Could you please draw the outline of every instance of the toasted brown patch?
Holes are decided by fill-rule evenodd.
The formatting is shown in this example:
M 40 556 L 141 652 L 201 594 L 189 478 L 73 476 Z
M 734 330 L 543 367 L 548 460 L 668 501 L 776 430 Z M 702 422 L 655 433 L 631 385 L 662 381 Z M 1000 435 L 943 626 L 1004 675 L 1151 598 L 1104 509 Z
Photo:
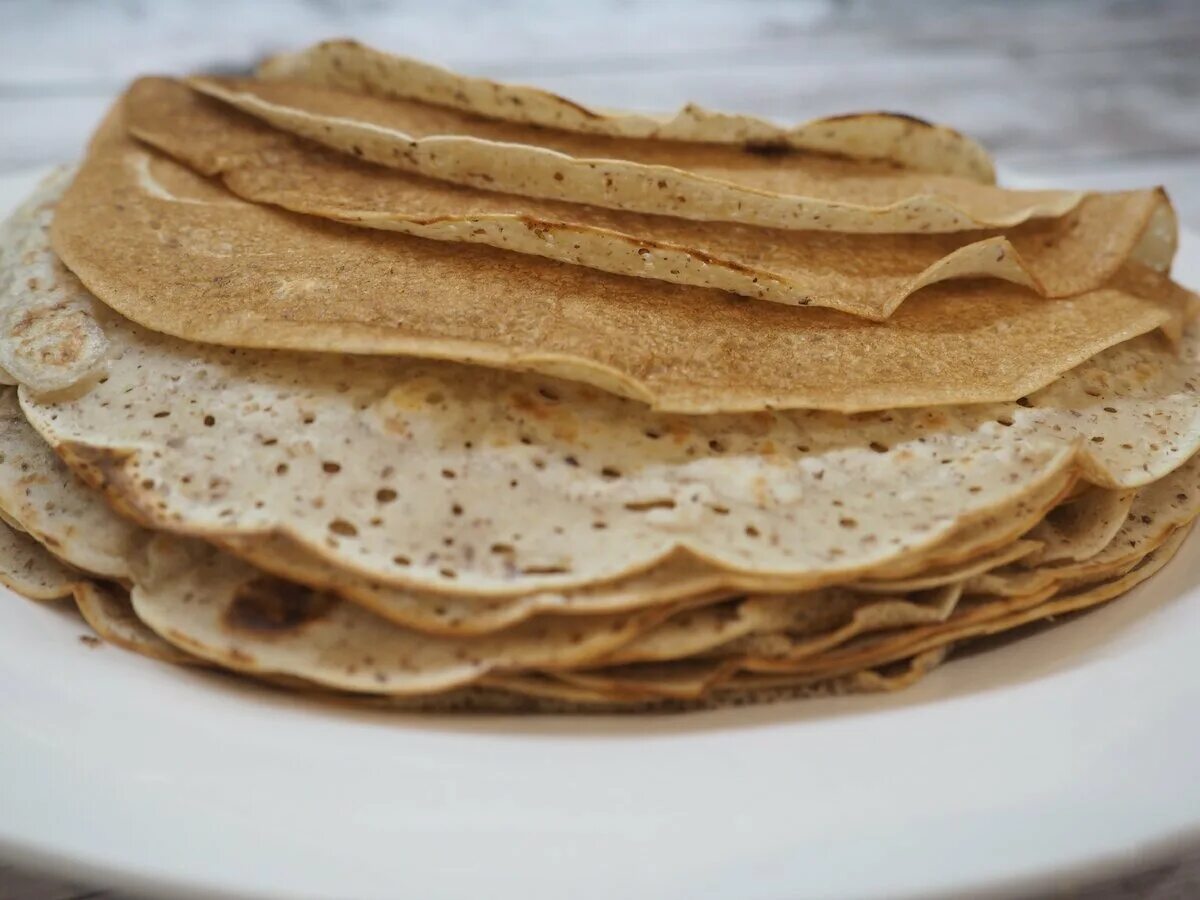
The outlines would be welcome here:
M 260 637 L 297 633 L 328 613 L 338 601 L 333 595 L 264 575 L 240 585 L 224 615 L 225 624 L 233 631 L 250 632 Z

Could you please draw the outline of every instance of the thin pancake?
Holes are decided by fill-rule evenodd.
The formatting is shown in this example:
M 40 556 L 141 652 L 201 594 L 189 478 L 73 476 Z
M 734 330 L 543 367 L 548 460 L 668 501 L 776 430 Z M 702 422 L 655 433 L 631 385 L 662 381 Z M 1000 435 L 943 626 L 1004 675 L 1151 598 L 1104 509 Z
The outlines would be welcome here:
M 102 366 L 108 345 L 90 313 L 94 301 L 75 277 L 57 258 L 44 252 L 44 235 L 49 226 L 55 205 L 74 173 L 63 167 L 46 176 L 34 192 L 0 227 L 0 384 L 25 384 L 32 390 L 43 392 L 63 390 L 95 376 Z
M 1016 399 L 1111 345 L 1177 321 L 1188 293 L 1144 268 L 1126 273 L 1122 285 L 1052 302 L 1003 281 L 934 284 L 909 300 L 884 324 L 828 310 L 746 302 L 724 293 L 613 275 L 474 245 L 453 244 L 342 226 L 242 202 L 171 161 L 152 156 L 124 135 L 118 118 L 109 118 L 55 216 L 52 232 L 55 250 L 98 298 L 141 325 L 191 341 L 265 348 L 415 355 L 539 372 L 580 380 L 672 411 L 698 413 L 803 407 L 848 411 Z
M 754 671 L 798 674 L 806 673 L 823 678 L 883 664 L 934 648 L 948 645 L 965 638 L 994 634 L 1051 616 L 1099 604 L 1121 595 L 1151 576 L 1170 560 L 1186 536 L 1190 524 L 1180 528 L 1159 547 L 1149 553 L 1131 569 L 1103 582 L 1084 586 L 1055 584 L 1026 595 L 986 599 L 963 605 L 944 623 L 918 627 L 879 637 L 870 637 L 859 644 L 851 643 L 824 654 L 795 653 L 773 654 L 769 657 L 745 656 L 739 659 L 739 666 Z
M 939 567 L 905 578 L 884 579 L 880 578 L 865 579 L 854 583 L 855 590 L 868 593 L 887 593 L 925 590 L 969 579 L 1018 560 L 1022 560 L 1041 549 L 1040 541 L 1026 539 L 1014 541 L 1003 546 L 943 567 Z
M 1189 335 L 1187 355 L 1177 359 L 1152 336 L 1115 348 L 1022 404 L 939 408 L 853 417 L 794 413 L 747 417 L 667 417 L 575 385 L 460 367 L 383 361 L 360 357 L 258 355 L 181 344 L 114 320 L 104 328 L 116 348 L 106 381 L 79 398 L 50 402 L 22 395 L 23 408 L 36 429 L 77 469 L 149 526 L 218 537 L 284 533 L 331 562 L 382 582 L 461 593 L 513 595 L 592 584 L 644 570 L 683 548 L 718 568 L 782 578 L 844 579 L 932 547 L 956 529 L 1033 493 L 1080 465 L 1091 482 L 1129 488 L 1155 480 L 1187 460 L 1200 442 L 1200 397 L 1189 388 L 1199 334 Z M 1156 431 L 1155 450 L 1141 442 L 1149 427 Z
M 1090 196 L 1065 217 L 1031 223 L 1004 234 L 965 232 L 948 235 L 856 235 L 833 232 L 798 232 L 698 222 L 487 192 L 381 168 L 321 148 L 271 128 L 166 79 L 140 79 L 123 100 L 130 132 L 203 174 L 218 177 L 239 197 L 351 224 L 441 240 L 479 243 L 618 273 L 725 290 L 786 304 L 824 306 L 875 319 L 886 319 L 910 293 L 926 285 L 953 278 L 992 276 L 1030 287 L 1047 296 L 1066 297 L 1103 286 L 1131 255 L 1159 270 L 1168 269 L 1170 244 L 1153 239 L 1139 248 L 1143 233 L 1158 234 L 1157 217 L 1174 222 L 1164 194 L 1152 191 Z
M 823 118 L 789 127 L 744 115 L 715 112 L 690 103 L 669 117 L 589 107 L 541 89 L 462 75 L 412 58 L 383 53 L 348 39 L 321 42 L 297 53 L 280 54 L 265 61 L 256 73 L 265 80 L 300 81 L 392 98 L 417 100 L 495 119 L 589 134 L 682 141 L 726 143 L 823 151 L 863 159 L 885 159 L 913 169 L 967 177 L 983 182 L 994 182 L 993 164 L 982 147 L 959 132 L 900 114 L 870 113 Z
M 73 592 L 77 607 L 84 619 L 101 638 L 111 644 L 158 661 L 189 665 L 201 664 L 198 660 L 163 640 L 136 617 L 127 590 L 115 585 L 84 581 L 75 585 Z
M 804 152 L 767 153 L 711 144 L 637 140 L 574 134 L 474 117 L 457 111 L 407 100 L 388 100 L 305 84 L 205 77 L 187 79 L 190 86 L 279 128 L 377 164 L 486 190 L 698 220 L 737 222 L 771 228 L 895 233 L 956 231 L 1016 225 L 1033 218 L 1060 216 L 1077 205 L 1083 195 L 1075 191 L 1011 191 L 967 179 L 901 170 L 891 164 L 856 161 Z
M 493 682 L 512 691 L 526 691 L 542 697 L 573 696 L 576 702 L 621 702 L 630 704 L 664 697 L 684 701 L 701 701 L 718 707 L 745 697 L 751 702 L 770 700 L 835 696 L 894 691 L 910 687 L 942 663 L 947 654 L 946 648 L 936 648 L 878 670 L 868 669 L 829 679 L 821 679 L 808 676 L 775 676 L 747 675 L 731 672 L 727 664 L 715 661 L 695 662 L 687 661 L 554 673 L 541 679 L 531 676 L 505 676 Z
M 679 557 L 628 578 L 566 592 L 546 592 L 504 599 L 422 593 L 373 583 L 329 565 L 282 538 L 251 540 L 228 539 L 222 542 L 273 573 L 318 588 L 331 589 L 400 625 L 445 635 L 466 635 L 498 630 L 544 611 L 580 615 L 623 611 L 681 600 L 713 600 L 747 589 L 784 591 L 788 585 L 767 579 L 721 573 Z M 115 513 L 100 496 L 71 473 L 23 418 L 12 390 L 0 394 L 0 513 L 7 507 L 27 521 L 41 543 L 56 548 L 59 554 L 83 569 L 125 579 L 130 576 L 128 560 L 150 535 Z M 1039 516 L 1064 489 L 1061 484 L 1047 484 L 1042 497 L 1028 497 L 970 527 L 971 532 L 987 531 L 989 520 L 1008 523 L 1020 530 L 1026 516 Z M 763 628 L 762 620 L 749 617 L 739 627 Z M 941 573 L 931 579 L 940 584 L 950 580 Z M 834 605 L 822 602 L 821 609 L 830 610 Z M 755 614 L 771 611 L 763 606 Z
M 33 538 L 14 529 L 5 524 L 0 524 L 0 584 L 29 599 L 47 601 L 70 596 L 82 575 L 60 561 Z
M 238 671 L 298 677 L 313 683 L 348 691 L 406 695 L 436 692 L 475 682 L 492 671 L 572 667 L 603 656 L 665 619 L 671 608 L 590 617 L 540 617 L 494 634 L 463 638 L 441 638 L 397 627 L 335 597 L 265 575 L 203 544 L 177 542 L 157 537 L 148 546 L 145 558 L 137 561 L 132 601 L 137 617 L 172 644 L 193 655 Z
M 89 574 L 115 579 L 126 579 L 129 574 L 127 560 L 132 551 L 149 539 L 146 532 L 114 513 L 99 493 L 86 488 L 28 423 L 20 409 L 14 388 L 0 388 L 0 508 L 34 538 L 59 557 Z
M 797 595 L 761 596 L 724 602 L 678 613 L 656 628 L 644 634 L 605 657 L 602 661 L 605 666 L 681 659 L 707 653 L 746 635 L 787 630 L 792 633 L 818 631 L 839 620 L 853 618 L 864 631 L 942 620 L 949 614 L 961 593 L 961 585 L 950 585 L 922 595 L 882 597 L 858 594 L 847 589 L 830 589 Z
M 765 657 L 777 666 L 786 660 L 785 669 L 799 660 L 819 659 L 845 645 L 854 645 L 865 637 L 879 633 L 907 634 L 911 631 L 925 632 L 947 622 L 958 607 L 962 594 L 962 583 L 930 591 L 925 602 L 917 602 L 913 599 L 891 599 L 876 603 L 854 605 L 813 620 L 798 619 L 789 626 L 746 636 L 719 648 L 714 656 L 725 665 L 723 671 L 733 672 L 742 666 L 742 659 Z M 753 598 L 756 603 L 770 602 L 768 598 Z
M 1080 561 L 1099 553 L 1113 540 L 1129 513 L 1137 492 L 1092 487 L 1080 497 L 1055 509 L 1026 536 L 1043 544 L 1042 549 L 1023 558 L 1022 565 L 1027 567 L 1063 561 Z
M 872 570 L 864 578 L 879 583 L 899 583 L 941 573 L 1008 547 L 1027 531 L 1038 523 L 1055 507 L 1065 501 L 1077 482 L 1077 473 L 1071 472 L 1047 485 L 1046 489 L 999 508 L 981 519 L 961 527 L 938 544 L 924 552 L 889 562 Z
M 1074 592 L 1068 591 L 1057 595 L 1051 590 L 1030 597 L 1008 598 L 977 605 L 943 625 L 914 629 L 895 638 L 806 660 L 790 663 L 778 660 L 742 659 L 741 664 L 758 671 L 777 671 L 792 674 L 809 673 L 812 677 L 824 679 L 868 667 L 872 668 L 934 649 L 950 646 L 959 641 L 1002 633 L 1034 622 L 1094 607 L 1123 595 L 1155 574 L 1170 561 L 1188 535 L 1190 524 L 1179 529 L 1161 546 L 1152 552 L 1134 569 L 1111 580 Z
M 1168 539 L 1171 534 L 1200 515 L 1200 457 L 1194 457 L 1184 465 L 1157 481 L 1138 490 L 1133 502 L 1109 542 L 1099 551 L 1077 561 L 1045 563 L 1033 569 L 1017 565 L 998 569 L 967 579 L 968 593 L 1013 596 L 1035 592 L 1050 584 L 1079 583 L 1108 577 L 1135 563 Z

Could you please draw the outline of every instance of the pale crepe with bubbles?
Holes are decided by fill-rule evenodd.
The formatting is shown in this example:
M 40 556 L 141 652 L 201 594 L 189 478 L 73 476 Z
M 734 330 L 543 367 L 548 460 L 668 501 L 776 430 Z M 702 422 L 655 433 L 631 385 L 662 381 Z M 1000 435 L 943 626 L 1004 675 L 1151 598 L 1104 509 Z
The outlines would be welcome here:
M 124 541 L 122 570 L 132 584 L 132 595 L 63 566 L 34 540 L 5 527 L 0 536 L 0 574 L 21 593 L 44 599 L 72 594 L 86 621 L 107 641 L 157 659 L 187 663 L 203 660 L 276 678 L 300 678 L 309 683 L 356 692 L 408 695 L 440 692 L 485 679 L 492 670 L 550 670 L 592 662 L 612 663 L 676 658 L 696 654 L 741 635 L 787 627 L 794 631 L 802 620 L 817 629 L 836 611 L 861 606 L 884 628 L 899 625 L 896 609 L 909 608 L 912 622 L 942 617 L 961 591 L 961 583 L 926 600 L 880 599 L 847 591 L 777 596 L 750 602 L 735 600 L 713 606 L 705 595 L 679 602 L 648 602 L 625 614 L 539 617 L 485 636 L 434 636 L 400 628 L 334 596 L 270 577 L 202 545 L 142 534 L 140 542 Z M 13 420 L 0 433 L 0 454 L 24 473 L 25 497 L 0 496 L 5 507 L 33 522 L 58 510 L 84 510 L 95 526 L 83 532 L 49 522 L 37 538 L 75 560 L 103 559 L 111 546 L 104 532 L 131 528 L 105 507 L 99 496 L 62 469 L 28 426 Z
M 788 584 L 767 578 L 735 577 L 678 558 L 624 579 L 566 592 L 549 591 L 509 598 L 482 598 L 424 593 L 375 583 L 334 567 L 284 541 L 261 539 L 224 539 L 221 543 L 269 572 L 332 591 L 397 624 L 438 635 L 467 636 L 501 630 L 543 612 L 584 615 L 625 611 L 656 605 L 705 604 L 749 589 L 787 591 Z M 129 582 L 133 576 L 130 563 L 152 535 L 115 512 L 98 492 L 86 486 L 65 466 L 25 420 L 18 407 L 14 390 L 0 392 L 0 511 L 13 527 L 32 535 L 61 558 L 91 576 Z M 940 544 L 932 553 L 969 556 L 968 564 L 906 583 L 860 582 L 854 589 L 861 594 L 897 594 L 956 584 L 1013 560 L 1040 546 L 1036 541 L 1016 541 L 999 551 L 975 555 L 978 546 L 1004 541 L 1039 520 L 1065 491 L 1066 482 L 1060 480 L 1034 495 L 1003 508 Z M 806 598 L 783 598 L 811 608 L 834 609 L 829 594 L 814 594 Z M 837 595 L 859 603 L 895 608 L 895 600 L 856 596 L 852 590 Z M 740 630 L 764 630 L 761 618 L 735 617 Z

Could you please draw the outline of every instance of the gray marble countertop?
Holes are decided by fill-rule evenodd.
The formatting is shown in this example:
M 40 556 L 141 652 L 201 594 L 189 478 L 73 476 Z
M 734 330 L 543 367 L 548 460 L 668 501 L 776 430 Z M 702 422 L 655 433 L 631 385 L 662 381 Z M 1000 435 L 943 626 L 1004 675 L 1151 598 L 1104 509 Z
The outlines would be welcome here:
M 566 0 L 441 0 L 437 3 L 330 0 L 57 2 L 0 0 L 0 173 L 74 158 L 111 99 L 137 74 L 245 70 L 264 54 L 326 37 L 349 36 L 479 74 L 537 83 L 573 97 L 605 105 L 662 110 L 690 101 L 790 120 L 861 109 L 901 110 L 952 125 L 982 140 L 1003 166 L 1067 186 L 1109 188 L 1166 184 L 1185 225 L 1200 229 L 1200 3 L 1195 0 L 1008 0 L 925 0 L 909 3 L 874 0 L 599 0 L 589 3 Z M 1200 897 L 1199 854 L 1059 895 L 1102 900 L 1137 897 L 1165 900 Z M 0 900 L 124 900 L 107 885 L 77 885 L 25 871 L 18 860 L 0 861 Z

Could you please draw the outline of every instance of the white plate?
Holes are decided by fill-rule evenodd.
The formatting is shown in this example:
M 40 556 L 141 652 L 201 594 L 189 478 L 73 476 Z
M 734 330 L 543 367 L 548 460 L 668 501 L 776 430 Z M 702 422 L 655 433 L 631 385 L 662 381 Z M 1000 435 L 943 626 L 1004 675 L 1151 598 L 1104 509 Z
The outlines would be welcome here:
M 348 711 L 276 695 L 222 677 L 188 672 L 78 640 L 86 630 L 72 617 L 15 597 L 0 597 L 0 853 L 97 883 L 163 893 L 303 898 L 697 898 L 903 897 L 1031 890 L 1104 875 L 1200 840 L 1200 537 L 1194 537 L 1170 566 L 1133 594 L 1092 614 L 1001 649 L 952 663 L 901 695 L 797 702 L 756 708 L 664 717 L 436 717 Z M 1178 269 L 1184 281 L 1200 282 L 1200 240 L 1188 238 Z M 0 180 L 0 208 L 7 210 L 34 184 L 31 176 Z

